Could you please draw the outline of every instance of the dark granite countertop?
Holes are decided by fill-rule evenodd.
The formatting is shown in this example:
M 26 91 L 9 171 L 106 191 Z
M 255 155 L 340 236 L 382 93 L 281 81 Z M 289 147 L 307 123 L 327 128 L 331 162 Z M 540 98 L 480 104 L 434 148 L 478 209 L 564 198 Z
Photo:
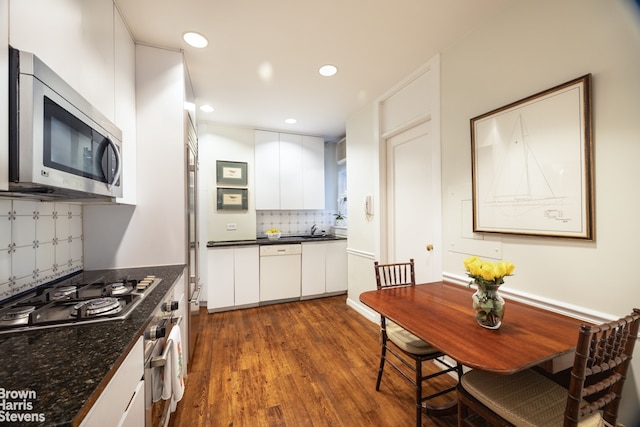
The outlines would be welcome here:
M 344 237 L 327 234 L 326 235 L 306 236 L 283 236 L 277 240 L 269 240 L 265 237 L 259 237 L 254 240 L 222 241 L 209 241 L 206 246 L 209 248 L 214 248 L 251 245 L 267 245 L 290 244 L 324 241 L 345 240 L 347 239 Z
M 29 331 L 0 334 L 0 388 L 9 391 L 32 390 L 36 397 L 30 401 L 33 407 L 9 412 L 43 414 L 45 421 L 40 423 L 30 422 L 22 424 L 9 423 L 13 426 L 65 426 L 78 425 L 96 400 L 138 338 L 142 335 L 151 315 L 184 271 L 184 265 L 172 265 L 82 272 L 86 281 L 103 276 L 105 281 L 115 280 L 129 275 L 133 278 L 154 275 L 162 280 L 140 303 L 125 320 L 119 320 L 81 325 L 65 326 Z M 0 417 L 0 425 L 6 425 Z M 3 410 L 0 406 L 0 416 Z

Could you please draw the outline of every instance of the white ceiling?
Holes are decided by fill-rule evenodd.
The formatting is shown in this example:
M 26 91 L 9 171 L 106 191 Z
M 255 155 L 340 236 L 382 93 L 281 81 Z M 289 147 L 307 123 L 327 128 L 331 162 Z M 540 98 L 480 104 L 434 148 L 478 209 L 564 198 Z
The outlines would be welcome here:
M 328 140 L 336 141 L 345 135 L 346 118 L 366 103 L 379 97 L 437 54 L 455 43 L 508 4 L 508 0 L 258 0 L 115 0 L 136 42 L 184 51 L 198 106 L 209 103 L 217 110 L 209 114 L 198 111 L 198 122 L 207 121 L 283 131 L 324 136 Z M 184 31 L 197 31 L 209 38 L 209 46 L 201 50 L 191 47 L 181 40 Z M 336 65 L 340 71 L 333 77 L 321 77 L 316 70 L 327 62 Z M 283 121 L 291 116 L 297 119 L 297 124 L 287 125 Z M 265 70 L 271 70 L 271 78 L 265 78 Z

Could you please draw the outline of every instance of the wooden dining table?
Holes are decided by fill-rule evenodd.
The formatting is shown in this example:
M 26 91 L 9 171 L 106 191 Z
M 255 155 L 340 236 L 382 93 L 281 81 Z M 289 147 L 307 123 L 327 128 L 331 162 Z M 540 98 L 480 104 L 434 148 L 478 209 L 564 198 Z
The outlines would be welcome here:
M 571 366 L 579 329 L 583 321 L 520 302 L 506 299 L 505 314 L 501 327 L 496 330 L 486 329 L 476 322 L 472 305 L 472 295 L 474 290 L 464 286 L 443 282 L 436 282 L 411 286 L 390 288 L 363 292 L 359 297 L 362 303 L 401 326 L 421 339 L 429 343 L 453 359 L 467 367 L 502 374 L 511 374 L 538 365 L 554 374 Z
M 472 296 L 474 289 L 446 282 L 435 282 L 411 286 L 394 287 L 363 292 L 360 296 L 361 302 L 423 340 L 429 343 L 454 360 L 467 367 L 502 374 L 512 374 L 531 367 L 538 366 L 553 374 L 572 366 L 579 328 L 583 321 L 506 298 L 505 315 L 499 329 L 493 330 L 484 328 L 477 323 L 472 305 Z M 457 398 L 441 405 L 426 404 L 426 412 L 433 417 L 457 413 Z

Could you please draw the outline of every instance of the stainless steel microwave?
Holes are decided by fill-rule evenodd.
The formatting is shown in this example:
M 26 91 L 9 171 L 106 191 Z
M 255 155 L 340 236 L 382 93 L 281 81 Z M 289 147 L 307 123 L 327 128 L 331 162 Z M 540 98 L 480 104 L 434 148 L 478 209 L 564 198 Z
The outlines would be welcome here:
M 62 197 L 66 198 L 121 197 L 123 188 L 122 171 L 122 132 L 76 91 L 34 55 L 9 47 L 9 152 L 8 179 L 10 192 L 49 199 Z

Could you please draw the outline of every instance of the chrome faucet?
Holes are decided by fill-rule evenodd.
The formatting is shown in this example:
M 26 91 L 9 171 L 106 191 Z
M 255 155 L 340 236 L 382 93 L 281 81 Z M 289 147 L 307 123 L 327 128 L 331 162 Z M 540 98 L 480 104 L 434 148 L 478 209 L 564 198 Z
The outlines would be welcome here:
M 313 236 L 317 232 L 318 228 L 316 224 L 313 224 L 311 228 L 311 233 L 309 233 Z

